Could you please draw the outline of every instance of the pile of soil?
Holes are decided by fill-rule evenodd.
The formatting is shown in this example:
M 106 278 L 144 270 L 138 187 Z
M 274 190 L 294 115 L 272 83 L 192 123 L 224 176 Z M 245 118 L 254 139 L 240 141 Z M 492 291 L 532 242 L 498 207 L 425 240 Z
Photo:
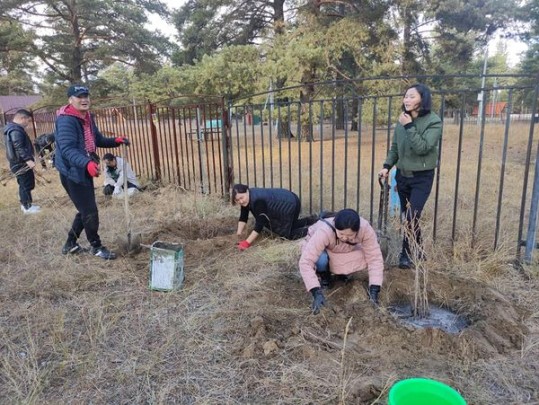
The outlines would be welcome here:
M 256 363 L 285 355 L 290 362 L 311 363 L 322 372 L 335 373 L 335 367 L 346 371 L 348 378 L 346 396 L 357 403 L 369 403 L 387 393 L 388 381 L 394 381 L 394 376 L 428 376 L 444 381 L 455 381 L 454 371 L 482 359 L 486 360 L 520 350 L 524 337 L 530 332 L 524 323 L 530 314 L 487 285 L 438 272 L 429 272 L 428 302 L 457 313 L 468 321 L 469 326 L 459 334 L 451 334 L 435 328 L 416 328 L 403 324 L 390 313 L 388 306 L 413 302 L 414 270 L 386 269 L 380 304 L 377 308 L 369 302 L 367 294 L 368 278 L 366 272 L 348 282 L 337 282 L 333 288 L 325 292 L 328 304 L 316 317 L 309 312 L 310 295 L 306 293 L 297 269 L 297 262 L 287 263 L 270 266 L 275 277 L 271 277 L 272 287 L 255 293 L 244 292 L 242 305 L 249 306 L 251 297 L 254 305 L 268 302 L 267 310 L 260 309 L 243 322 L 244 329 L 237 331 L 229 349 L 237 360 Z M 172 224 L 150 236 L 151 240 L 163 240 L 183 243 L 185 247 L 186 288 L 196 284 L 200 266 L 219 266 L 216 277 L 227 277 L 228 270 L 222 267 L 224 258 L 235 255 L 237 263 L 240 253 L 236 252 L 235 217 L 216 221 L 210 225 L 194 221 Z M 239 266 L 253 272 L 263 265 L 259 260 Z M 251 253 L 263 250 L 263 240 L 250 249 Z M 277 304 L 283 311 L 273 309 Z M 237 264 L 227 263 L 231 268 Z

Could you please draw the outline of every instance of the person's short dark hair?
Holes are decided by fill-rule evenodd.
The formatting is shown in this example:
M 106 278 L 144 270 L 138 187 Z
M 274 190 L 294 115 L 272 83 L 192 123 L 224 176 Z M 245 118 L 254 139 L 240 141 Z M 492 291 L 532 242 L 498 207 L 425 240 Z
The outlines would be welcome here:
M 425 85 L 421 83 L 417 83 L 405 89 L 407 91 L 412 88 L 415 88 L 421 97 L 421 102 L 418 114 L 419 116 L 423 116 L 429 114 L 432 108 L 432 98 L 430 89 Z
M 247 192 L 249 188 L 247 185 L 243 184 L 235 184 L 232 189 L 232 204 L 235 204 L 236 195 L 239 193 L 243 193 Z
M 16 111 L 14 115 L 16 116 L 31 117 L 32 117 L 33 114 L 28 110 L 24 109 L 20 109 Z
M 73 85 L 68 88 L 67 92 L 67 96 L 69 97 L 76 96 L 74 97 L 79 97 L 84 95 L 88 96 L 89 94 L 89 88 L 82 85 L 78 84 L 77 85 Z
M 355 210 L 351 209 L 343 209 L 336 214 L 334 223 L 337 230 L 341 230 L 350 229 L 355 232 L 359 231 L 360 225 L 360 221 L 359 214 Z
M 116 159 L 115 155 L 114 155 L 111 153 L 107 153 L 103 156 L 103 160 L 111 161 Z

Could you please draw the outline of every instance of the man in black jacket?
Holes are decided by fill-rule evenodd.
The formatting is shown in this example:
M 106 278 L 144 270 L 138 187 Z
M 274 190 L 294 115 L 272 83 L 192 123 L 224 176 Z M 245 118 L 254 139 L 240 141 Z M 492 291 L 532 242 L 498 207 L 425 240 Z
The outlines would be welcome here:
M 11 171 L 16 176 L 19 187 L 19 193 L 21 208 L 24 214 L 33 214 L 40 212 L 40 207 L 32 204 L 32 197 L 31 192 L 35 187 L 35 176 L 33 171 L 35 166 L 34 155 L 34 147 L 26 131 L 26 127 L 31 123 L 32 115 L 28 110 L 20 109 L 15 114 L 12 122 L 7 124 L 4 129 L 4 133 L 6 149 L 6 156 L 9 162 Z

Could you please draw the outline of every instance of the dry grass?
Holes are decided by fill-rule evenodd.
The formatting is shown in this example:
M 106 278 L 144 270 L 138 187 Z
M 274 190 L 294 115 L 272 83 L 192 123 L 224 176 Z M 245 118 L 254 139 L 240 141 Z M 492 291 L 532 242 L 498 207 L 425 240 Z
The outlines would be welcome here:
M 31 404 L 383 404 L 394 381 L 414 375 L 436 378 L 458 388 L 471 404 L 538 404 L 537 372 L 539 351 L 539 272 L 536 265 L 526 266 L 521 274 L 510 265 L 513 245 L 505 241 L 494 254 L 490 244 L 470 246 L 470 229 L 462 227 L 452 250 L 444 240 L 435 243 L 427 236 L 432 234 L 431 207 L 426 207 L 424 227 L 432 294 L 444 296 L 454 291 L 437 291 L 436 274 L 441 272 L 465 282 L 453 285 L 477 292 L 472 306 L 479 308 L 485 305 L 485 287 L 499 291 L 498 307 L 517 306 L 530 315 L 512 321 L 524 323 L 528 329 L 511 350 L 480 357 L 472 337 L 457 338 L 458 347 L 428 344 L 423 335 L 398 326 L 383 308 L 379 311 L 371 307 L 361 283 L 340 287 L 329 298 L 328 307 L 318 317 L 309 314 L 310 296 L 306 293 L 296 268 L 300 244 L 266 237 L 242 254 L 235 250 L 237 209 L 216 196 L 205 196 L 169 186 L 143 193 L 130 202 L 133 234 L 141 234 L 144 244 L 160 240 L 186 243 L 186 280 L 181 290 L 165 293 L 148 291 L 149 251 L 107 262 L 87 255 L 64 257 L 60 253 L 74 210 L 57 180 L 57 172 L 46 172 L 53 184 L 35 189 L 35 201 L 44 208 L 41 215 L 29 217 L 20 214 L 15 181 L 0 189 L 1 248 L 0 253 L 0 403 Z M 115 250 L 127 233 L 123 202 L 99 198 L 102 240 Z M 399 242 L 397 219 L 392 219 L 392 261 Z M 468 191 L 461 199 L 463 221 L 469 207 Z M 390 287 L 390 281 L 382 288 L 382 302 Z M 451 220 L 444 211 L 444 233 Z M 492 205 L 486 204 L 481 212 L 492 212 Z M 513 206 L 507 209 L 508 220 L 512 218 Z M 485 213 L 480 221 L 492 222 Z

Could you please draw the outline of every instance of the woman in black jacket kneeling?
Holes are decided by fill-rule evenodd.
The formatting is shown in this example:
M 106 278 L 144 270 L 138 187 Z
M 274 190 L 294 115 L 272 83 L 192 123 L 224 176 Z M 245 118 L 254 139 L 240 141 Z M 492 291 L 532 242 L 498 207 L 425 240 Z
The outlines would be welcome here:
M 241 250 L 245 250 L 252 244 L 264 227 L 276 234 L 284 238 L 292 240 L 301 238 L 305 236 L 309 226 L 316 222 L 319 218 L 316 215 L 300 219 L 299 216 L 301 208 L 301 204 L 297 195 L 289 190 L 278 188 L 250 188 L 246 185 L 242 184 L 237 184 L 233 186 L 232 195 L 232 200 L 233 204 L 239 204 L 241 208 L 237 231 L 237 235 L 241 236 L 245 228 L 250 211 L 255 219 L 255 225 L 253 230 L 246 239 L 239 242 L 238 247 Z

